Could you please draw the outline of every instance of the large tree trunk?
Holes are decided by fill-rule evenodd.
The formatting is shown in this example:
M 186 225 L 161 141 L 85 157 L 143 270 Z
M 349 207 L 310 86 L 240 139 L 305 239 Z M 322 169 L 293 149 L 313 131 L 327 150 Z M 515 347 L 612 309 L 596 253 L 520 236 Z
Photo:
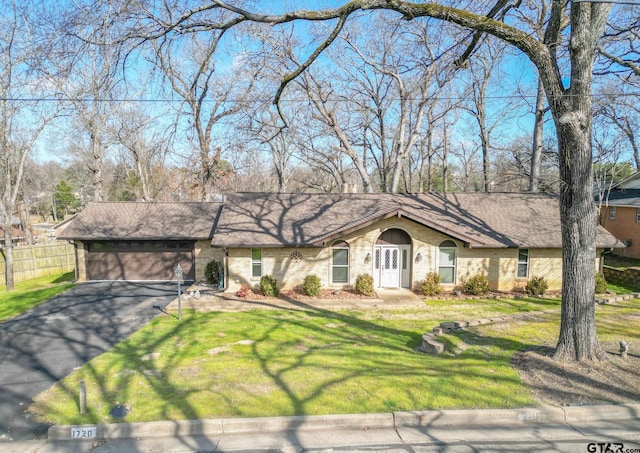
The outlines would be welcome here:
M 560 98 L 557 84 L 553 87 L 548 77 L 545 86 L 556 127 L 559 148 L 561 187 L 560 200 L 560 213 L 563 249 L 562 317 L 555 358 L 562 360 L 598 360 L 605 356 L 598 343 L 595 319 L 596 208 L 593 195 L 593 177 L 591 143 L 592 109 L 591 84 L 596 44 L 606 21 L 610 6 L 573 3 L 571 9 L 571 85 Z
M 590 360 L 599 359 L 604 356 L 598 342 L 595 323 L 595 305 L 596 213 L 592 192 L 593 184 L 589 130 L 575 130 L 570 126 L 561 127 L 559 135 L 561 177 L 560 212 L 562 227 L 562 238 L 564 246 L 563 261 L 563 297 L 560 333 L 555 357 L 562 360 Z

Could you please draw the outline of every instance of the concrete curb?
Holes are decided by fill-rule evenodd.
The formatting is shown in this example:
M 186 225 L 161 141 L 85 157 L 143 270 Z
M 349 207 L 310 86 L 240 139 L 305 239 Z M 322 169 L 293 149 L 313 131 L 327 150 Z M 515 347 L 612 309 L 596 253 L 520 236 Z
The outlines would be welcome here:
M 443 428 L 448 427 L 502 427 L 540 424 L 549 425 L 566 423 L 571 424 L 587 423 L 601 420 L 606 421 L 640 419 L 640 404 L 617 404 L 612 405 L 509 409 L 421 411 L 369 414 L 306 416 L 255 418 L 230 418 L 212 419 L 88 425 L 96 427 L 96 439 L 112 439 L 160 437 L 169 435 L 190 436 L 204 435 L 215 436 L 230 434 L 325 430 L 366 430 L 417 427 Z M 71 430 L 79 426 L 63 425 L 48 428 L 48 440 L 82 440 L 71 438 Z

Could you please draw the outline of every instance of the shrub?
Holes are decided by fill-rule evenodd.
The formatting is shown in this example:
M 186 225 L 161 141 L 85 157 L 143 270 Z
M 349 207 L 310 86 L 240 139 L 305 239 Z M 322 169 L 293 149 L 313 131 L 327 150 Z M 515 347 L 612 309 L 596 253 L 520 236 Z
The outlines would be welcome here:
M 596 274 L 595 283 L 595 293 L 598 294 L 602 294 L 606 292 L 607 290 L 607 282 L 603 274 L 602 273 L 598 273 Z
M 306 276 L 303 282 L 302 286 L 302 290 L 305 295 L 312 297 L 319 296 L 321 292 L 321 283 L 320 278 L 316 275 L 312 274 Z
M 486 295 L 489 291 L 489 285 L 487 276 L 482 274 L 478 274 L 468 279 L 464 286 L 466 293 L 472 295 Z
M 250 292 L 249 288 L 245 285 L 242 285 L 236 294 L 238 297 L 243 298 L 248 297 L 248 296 Z
M 544 277 L 532 277 L 527 283 L 525 287 L 526 292 L 530 295 L 544 295 L 548 288 L 548 283 Z
M 366 274 L 361 274 L 356 277 L 355 289 L 356 293 L 362 295 L 367 296 L 371 296 L 374 294 L 373 279 L 372 275 Z
M 439 273 L 435 272 L 430 272 L 426 274 L 425 280 L 421 283 L 421 290 L 425 296 L 436 296 L 442 294 L 443 290 L 440 284 L 440 277 Z
M 263 295 L 269 297 L 275 297 L 279 295 L 279 290 L 277 284 L 277 280 L 273 276 L 269 275 L 264 275 L 260 280 L 260 289 Z
M 204 272 L 205 277 L 207 282 L 213 285 L 218 285 L 220 282 L 220 277 L 223 272 L 223 264 L 221 261 L 213 260 L 206 264 Z

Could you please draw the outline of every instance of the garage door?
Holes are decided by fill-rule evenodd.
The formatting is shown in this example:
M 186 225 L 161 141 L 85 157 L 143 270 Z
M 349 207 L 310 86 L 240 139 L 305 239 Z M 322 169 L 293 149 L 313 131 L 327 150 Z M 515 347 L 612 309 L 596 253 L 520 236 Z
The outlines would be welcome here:
M 166 281 L 175 280 L 175 270 L 178 264 L 183 268 L 185 280 L 193 280 L 195 276 L 194 255 L 194 243 L 181 241 L 96 241 L 88 244 L 86 259 L 87 277 L 91 280 L 135 280 Z

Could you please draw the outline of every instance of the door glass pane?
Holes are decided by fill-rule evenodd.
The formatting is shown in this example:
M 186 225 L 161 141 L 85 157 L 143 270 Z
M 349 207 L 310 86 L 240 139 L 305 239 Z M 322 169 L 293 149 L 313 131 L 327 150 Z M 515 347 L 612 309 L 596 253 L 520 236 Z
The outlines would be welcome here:
M 392 260 L 392 269 L 396 270 L 397 268 L 398 270 L 398 250 L 393 249 Z
M 384 253 L 384 269 L 389 269 L 390 267 L 390 250 L 385 250 Z
M 407 251 L 406 249 L 402 251 L 402 269 L 405 270 L 407 269 Z
M 380 269 L 380 249 L 376 249 L 375 252 L 375 269 Z

